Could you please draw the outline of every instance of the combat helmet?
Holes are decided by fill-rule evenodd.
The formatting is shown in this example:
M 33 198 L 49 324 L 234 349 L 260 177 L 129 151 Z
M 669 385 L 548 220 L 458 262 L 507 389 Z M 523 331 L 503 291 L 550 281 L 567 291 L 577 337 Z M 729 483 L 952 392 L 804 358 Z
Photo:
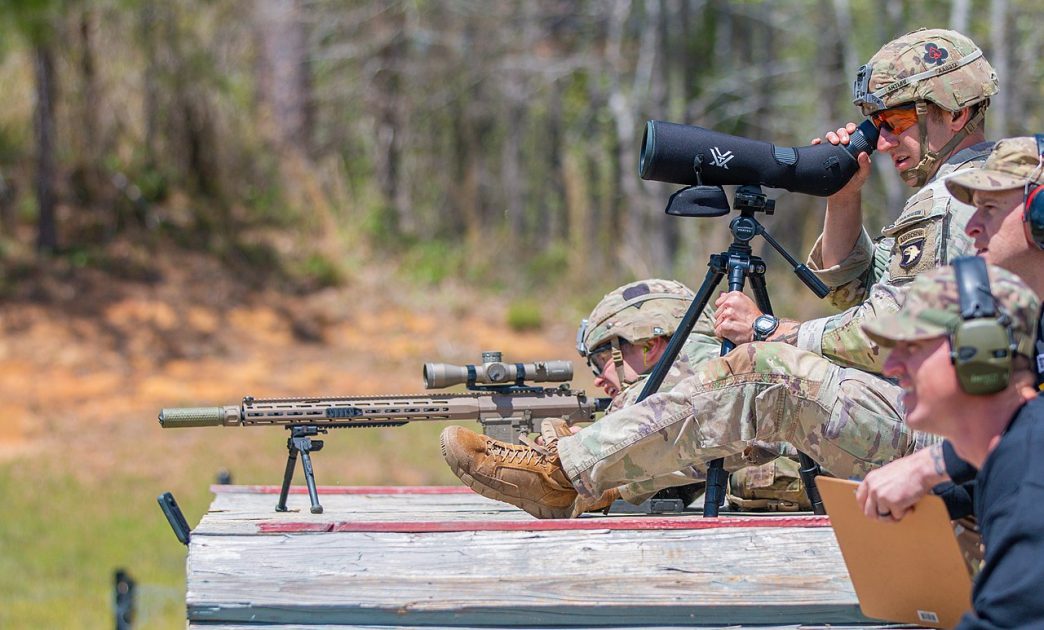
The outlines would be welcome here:
M 632 344 L 659 336 L 671 336 L 677 329 L 694 297 L 694 293 L 682 283 L 673 280 L 647 279 L 626 284 L 606 294 L 587 318 L 582 320 L 577 333 L 577 351 L 596 370 L 591 360 L 592 354 L 611 348 L 613 360 L 620 374 L 623 361 L 619 343 L 621 339 Z
M 904 35 L 886 44 L 865 64 L 859 68 L 853 87 L 854 102 L 867 117 L 886 109 L 912 104 L 916 110 L 920 132 L 921 161 L 913 168 L 903 172 L 903 178 L 921 187 L 935 171 L 940 157 L 944 157 L 970 133 L 981 125 L 991 96 L 998 92 L 997 74 L 974 42 L 963 34 L 952 30 L 923 28 Z M 933 152 L 928 149 L 926 120 L 929 102 L 949 112 L 957 112 L 963 108 L 979 104 L 968 123 L 939 151 Z

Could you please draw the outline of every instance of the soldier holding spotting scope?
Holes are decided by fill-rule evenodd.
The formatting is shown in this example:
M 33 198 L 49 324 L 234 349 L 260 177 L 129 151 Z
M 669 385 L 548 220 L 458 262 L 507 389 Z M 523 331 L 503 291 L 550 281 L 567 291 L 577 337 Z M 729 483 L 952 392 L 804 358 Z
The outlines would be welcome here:
M 902 421 L 899 388 L 880 377 L 881 361 L 878 346 L 860 329 L 863 322 L 897 310 L 900 294 L 916 275 L 974 250 L 963 229 L 973 208 L 952 198 L 941 179 L 950 173 L 982 164 L 988 151 L 982 127 L 989 99 L 997 90 L 996 75 L 974 42 L 958 32 L 937 29 L 912 32 L 887 44 L 855 74 L 854 101 L 881 131 L 876 150 L 888 157 L 910 187 L 919 188 L 876 247 L 862 228 L 859 191 L 869 175 L 869 155 L 859 153 L 857 172 L 850 182 L 830 197 L 823 235 L 810 256 L 809 265 L 831 289 L 830 300 L 845 311 L 833 317 L 803 322 L 765 318 L 743 293 L 727 293 L 716 301 L 715 332 L 739 345 L 730 354 L 701 363 L 693 376 L 630 407 L 611 414 L 575 435 L 560 437 L 543 452 L 532 454 L 530 469 L 509 468 L 495 445 L 461 427 L 448 427 L 441 438 L 448 463 L 459 477 L 483 481 L 483 493 L 533 511 L 581 497 L 587 501 L 625 483 L 645 482 L 745 450 L 755 442 L 789 442 L 836 476 L 858 476 L 936 440 L 908 429 Z M 831 143 L 845 144 L 857 128 L 851 124 L 826 136 Z

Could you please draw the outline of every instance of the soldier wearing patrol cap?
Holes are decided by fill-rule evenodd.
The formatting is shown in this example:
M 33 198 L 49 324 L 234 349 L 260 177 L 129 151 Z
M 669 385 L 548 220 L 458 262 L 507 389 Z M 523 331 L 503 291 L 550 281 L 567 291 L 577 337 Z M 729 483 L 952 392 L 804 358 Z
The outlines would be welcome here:
M 964 202 L 974 202 L 976 210 L 966 225 L 967 235 L 973 239 L 975 249 L 986 261 L 1018 274 L 1037 295 L 1044 295 L 1044 196 L 1038 195 L 1044 188 L 1044 136 L 1003 139 L 997 143 L 983 168 L 960 173 L 946 181 L 947 187 L 956 198 Z M 861 490 L 863 500 L 871 512 L 886 512 L 900 517 L 918 500 L 938 484 L 948 481 L 967 482 L 977 473 L 962 462 L 948 441 L 894 462 L 867 475 Z M 1035 364 L 1039 375 L 1044 373 L 1044 344 L 1038 335 Z
M 866 331 L 889 351 L 884 372 L 903 385 L 908 424 L 946 437 L 962 457 L 977 468 L 975 509 L 986 555 L 981 570 L 976 577 L 972 597 L 974 610 L 963 617 L 958 628 L 1044 627 L 1044 599 L 1040 587 L 1044 580 L 1044 482 L 1044 399 L 1037 394 L 1031 362 L 1040 303 L 1032 288 L 1016 276 L 997 267 L 988 267 L 981 258 L 967 257 L 915 279 L 900 312 L 866 323 Z M 869 496 L 865 481 L 856 493 L 868 518 L 889 521 L 900 519 L 907 510 L 882 505 Z M 1012 181 L 1010 172 L 1000 180 L 963 181 L 963 185 L 1006 187 Z
M 859 155 L 860 173 L 830 201 L 824 233 L 810 257 L 810 265 L 830 288 L 832 302 L 848 309 L 840 315 L 802 323 L 784 320 L 761 322 L 755 339 L 756 306 L 741 293 L 727 293 L 716 302 L 715 331 L 740 345 L 728 355 L 702 363 L 693 376 L 634 405 L 611 414 L 577 434 L 560 438 L 546 454 L 532 455 L 533 468 L 508 466 L 498 449 L 462 428 L 452 427 L 443 434 L 443 451 L 451 467 L 461 478 L 481 479 L 479 492 L 518 505 L 592 497 L 627 482 L 655 480 L 665 474 L 741 452 L 756 442 L 789 442 L 837 476 L 858 476 L 935 441 L 933 437 L 912 432 L 902 421 L 899 389 L 880 377 L 881 350 L 860 328 L 864 321 L 896 311 L 903 288 L 919 273 L 974 250 L 963 229 L 973 209 L 950 196 L 940 178 L 960 169 L 981 165 L 987 151 L 979 123 L 981 112 L 996 89 L 994 73 L 968 38 L 952 31 L 922 30 L 904 36 L 884 47 L 859 73 L 855 87 L 856 105 L 867 103 L 882 131 L 877 148 L 902 172 L 923 163 L 920 146 L 922 125 L 929 150 L 939 155 L 932 165 L 934 179 L 913 197 L 876 247 L 862 229 L 859 190 L 869 174 L 869 156 Z M 826 136 L 832 142 L 846 142 L 855 125 Z M 943 110 L 944 90 L 952 90 L 957 111 Z M 898 98 L 914 98 L 911 119 Z M 897 79 L 879 87 L 872 75 L 893 76 Z M 916 101 L 927 101 L 927 114 L 922 118 Z M 912 91 L 891 90 L 897 80 Z M 914 51 L 924 66 L 915 69 Z M 941 56 L 959 63 L 937 63 Z M 762 338 L 789 343 L 761 343 Z M 906 180 L 916 186 L 918 177 Z

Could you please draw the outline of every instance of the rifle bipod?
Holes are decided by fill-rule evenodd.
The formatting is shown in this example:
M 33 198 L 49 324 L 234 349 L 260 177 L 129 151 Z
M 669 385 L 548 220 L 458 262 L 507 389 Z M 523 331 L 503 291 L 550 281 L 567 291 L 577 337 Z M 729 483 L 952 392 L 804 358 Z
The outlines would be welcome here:
M 291 431 L 291 436 L 287 439 L 288 457 L 278 503 L 275 508 L 279 513 L 288 511 L 286 503 L 290 486 L 295 469 L 298 453 L 300 453 L 305 480 L 311 504 L 310 512 L 314 514 L 323 514 L 323 508 L 319 502 L 310 453 L 321 450 L 324 444 L 323 440 L 314 440 L 310 438 L 321 433 L 327 433 L 327 429 L 313 425 L 292 425 L 287 428 Z

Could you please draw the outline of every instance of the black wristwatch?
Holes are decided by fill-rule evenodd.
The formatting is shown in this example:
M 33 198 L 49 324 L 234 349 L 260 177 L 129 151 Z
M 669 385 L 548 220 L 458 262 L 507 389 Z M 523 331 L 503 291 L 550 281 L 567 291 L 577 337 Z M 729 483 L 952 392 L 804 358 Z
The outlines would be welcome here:
M 754 341 L 764 341 L 775 332 L 779 324 L 779 320 L 771 314 L 763 314 L 756 319 L 753 324 L 753 337 Z

